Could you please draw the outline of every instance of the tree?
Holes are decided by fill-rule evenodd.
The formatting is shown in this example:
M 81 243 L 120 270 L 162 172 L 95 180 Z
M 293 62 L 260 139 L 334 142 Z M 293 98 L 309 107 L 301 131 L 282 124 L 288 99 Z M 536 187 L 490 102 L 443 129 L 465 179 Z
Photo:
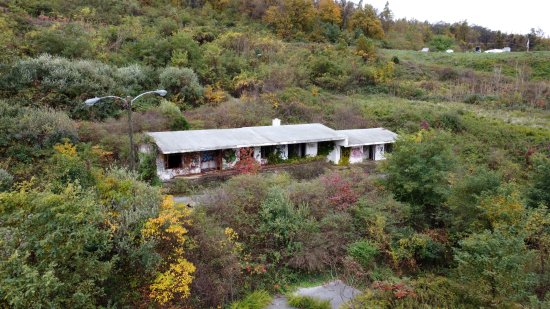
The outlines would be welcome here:
M 533 207 L 537 207 L 540 205 L 545 205 L 550 208 L 550 158 L 539 157 L 534 160 L 534 174 L 531 187 L 528 189 L 527 196 L 528 206 Z
M 108 228 L 105 224 L 105 216 L 95 201 L 91 192 L 83 191 L 76 185 L 68 184 L 62 192 L 56 193 L 34 189 L 31 183 L 27 183 L 18 191 L 0 194 L 0 221 L 4 223 L 0 229 L 0 237 L 3 241 L 0 252 L 0 299 L 15 308 L 60 307 L 72 308 L 85 307 L 98 303 L 104 292 L 102 284 L 108 277 L 115 261 L 110 254 L 112 242 Z
M 453 46 L 454 42 L 453 38 L 446 35 L 434 35 L 429 44 L 431 49 L 438 51 L 445 51 Z
M 359 30 L 367 37 L 375 39 L 380 39 L 384 38 L 384 31 L 381 22 L 376 13 L 375 9 L 372 6 L 368 5 L 362 9 L 357 9 L 352 15 L 347 28 L 351 31 Z
M 395 145 L 395 149 L 386 162 L 385 169 L 387 174 L 386 185 L 399 201 L 410 203 L 412 207 L 412 222 L 419 225 L 426 224 L 432 225 L 442 217 L 442 206 L 445 202 L 450 191 L 449 178 L 450 173 L 454 170 L 456 162 L 450 147 L 448 133 L 422 130 L 415 135 L 401 137 Z
M 478 206 L 481 199 L 493 196 L 497 191 L 501 184 L 501 178 L 499 174 L 485 168 L 480 168 L 464 176 L 453 185 L 451 192 L 446 204 L 449 209 L 448 217 L 446 220 L 455 232 L 468 232 L 472 225 L 479 220 L 481 210 Z
M 184 226 L 190 224 L 190 211 L 185 204 L 175 204 L 172 196 L 166 196 L 161 206 L 158 217 L 149 219 L 144 225 L 142 232 L 145 239 L 151 239 L 156 241 L 157 247 L 157 251 L 163 258 L 163 263 L 159 266 L 159 271 L 150 287 L 149 297 L 161 305 L 177 304 L 177 302 L 185 299 L 190 296 L 190 285 L 193 279 L 192 275 L 196 269 L 194 265 L 185 259 L 184 252 L 184 246 L 187 239 L 187 230 Z
M 167 67 L 160 72 L 159 78 L 161 87 L 165 89 L 181 101 L 188 103 L 196 104 L 203 94 L 203 89 L 199 82 L 198 77 L 192 69 L 187 68 Z
M 468 298 L 479 306 L 507 306 L 526 297 L 528 289 L 533 282 L 533 275 L 527 271 L 527 266 L 532 260 L 533 254 L 525 245 L 523 236 L 501 230 L 489 231 L 487 230 L 478 234 L 473 234 L 460 242 L 460 248 L 456 250 L 454 256 L 458 266 L 455 270 L 456 278 L 461 284 Z
M 320 0 L 318 10 L 319 17 L 322 22 L 331 23 L 336 25 L 340 25 L 342 21 L 341 8 L 332 0 Z
M 311 31 L 315 20 L 316 13 L 312 1 L 308 0 L 282 0 L 279 4 L 269 7 L 264 17 L 264 21 L 273 26 L 275 29 L 278 35 L 286 39 L 292 38 L 299 34 L 303 35 Z
M 365 35 L 361 34 L 357 40 L 356 43 L 356 51 L 357 55 L 361 56 L 365 61 L 372 61 L 377 59 L 377 49 L 372 39 L 368 39 Z
M 390 9 L 389 6 L 389 2 L 387 1 L 382 12 L 380 14 L 380 19 L 383 26 L 384 31 L 387 32 L 390 28 L 390 26 L 393 21 L 393 13 Z

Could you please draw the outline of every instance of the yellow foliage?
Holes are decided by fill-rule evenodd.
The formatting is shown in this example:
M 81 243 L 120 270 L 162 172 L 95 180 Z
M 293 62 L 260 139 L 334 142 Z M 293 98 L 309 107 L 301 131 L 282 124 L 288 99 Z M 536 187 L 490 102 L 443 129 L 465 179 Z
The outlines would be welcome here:
M 162 305 L 163 305 L 171 301 L 177 297 L 184 299 L 190 296 L 190 285 L 193 279 L 192 273 L 194 273 L 196 269 L 193 264 L 184 259 L 178 259 L 176 263 L 171 264 L 168 270 L 158 275 L 149 289 L 151 289 L 150 297 Z
M 314 96 L 315 97 L 319 95 L 319 88 L 317 86 L 313 86 L 311 89 L 311 93 L 313 97 Z
M 501 227 L 518 226 L 524 221 L 525 210 L 524 206 L 519 197 L 517 192 L 514 192 L 509 195 L 499 195 L 482 200 L 479 206 L 483 211 L 487 219 L 493 228 L 496 229 Z
M 264 17 L 264 21 L 275 27 L 278 35 L 284 38 L 289 38 L 299 33 L 304 33 L 310 31 L 316 18 L 316 13 L 312 0 L 283 0 L 280 4 L 269 7 Z
M 184 244 L 186 240 L 187 230 L 184 225 L 191 225 L 189 217 L 191 211 L 184 204 L 175 204 L 172 196 L 166 196 L 163 201 L 160 207 L 158 217 L 150 219 L 146 222 L 142 230 L 142 234 L 145 239 L 156 239 L 159 243 L 159 247 L 163 248 L 160 253 L 164 258 L 167 263 L 163 266 L 166 270 L 158 275 L 150 287 L 150 297 L 160 304 L 165 304 L 170 302 L 175 299 L 186 299 L 190 294 L 190 287 L 193 277 L 191 274 L 195 271 L 195 266 L 184 258 Z
M 376 39 L 380 39 L 384 38 L 384 32 L 381 21 L 377 16 L 373 8 L 368 6 L 364 9 L 359 9 L 354 12 L 350 19 L 348 25 L 348 29 L 351 31 L 358 29 L 362 31 L 364 35 L 370 38 Z
M 339 6 L 332 0 L 320 0 L 319 5 L 319 16 L 321 21 L 338 25 L 340 25 L 342 21 L 341 10 Z
M 277 109 L 279 107 L 280 103 L 280 101 L 275 94 L 271 93 L 265 93 L 261 95 L 261 99 L 264 101 L 268 102 L 272 107 L 273 109 Z
M 168 195 L 164 199 L 161 205 L 158 217 L 150 219 L 146 222 L 142 231 L 142 235 L 146 238 L 153 238 L 163 240 L 173 240 L 179 245 L 183 245 L 187 231 L 181 224 L 190 224 L 189 218 L 190 210 L 185 205 L 175 204 L 172 196 Z
M 227 246 L 225 245 L 232 244 L 233 246 L 233 253 L 237 254 L 241 254 L 243 250 L 243 246 L 242 243 L 238 242 L 239 237 L 237 233 L 232 228 L 228 227 L 224 230 L 224 233 L 227 238 L 227 244 L 226 242 L 222 242 L 221 246 Z
M 77 151 L 75 146 L 71 143 L 67 141 L 65 141 L 64 144 L 57 144 L 53 147 L 56 152 L 62 155 L 70 157 L 74 157 L 77 155 Z
M 213 8 L 220 11 L 227 7 L 228 3 L 229 5 L 229 0 L 211 0 L 207 1 L 212 5 Z
M 204 92 L 204 96 L 207 102 L 209 103 L 213 103 L 218 104 L 225 101 L 226 99 L 226 95 L 224 91 L 218 85 L 214 87 L 210 85 L 209 85 L 205 87 Z
M 379 68 L 375 71 L 375 79 L 376 83 L 381 84 L 385 84 L 389 83 L 393 80 L 395 76 L 395 72 L 394 63 L 390 61 L 383 66 Z

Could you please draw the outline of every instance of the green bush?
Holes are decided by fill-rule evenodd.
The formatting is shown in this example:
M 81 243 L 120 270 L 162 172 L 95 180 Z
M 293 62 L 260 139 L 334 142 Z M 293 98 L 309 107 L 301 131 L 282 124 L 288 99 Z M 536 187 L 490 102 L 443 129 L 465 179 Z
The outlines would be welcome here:
M 138 172 L 140 179 L 149 183 L 153 185 L 157 185 L 160 184 L 160 180 L 157 175 L 156 156 L 154 152 L 150 153 L 139 153 L 139 161 Z
M 300 309 L 328 309 L 332 308 L 329 300 L 320 300 L 312 297 L 306 296 L 294 295 L 288 296 L 288 302 L 290 306 Z
M 261 291 L 256 291 L 248 295 L 240 301 L 235 302 L 230 305 L 230 309 L 264 309 L 270 304 L 272 300 L 272 296 L 266 291 L 260 290 Z
M 348 254 L 352 257 L 366 269 L 370 268 L 375 258 L 379 253 L 379 249 L 373 244 L 367 240 L 361 240 L 356 242 L 349 245 L 348 248 Z
M 170 123 L 169 126 L 171 130 L 189 130 L 190 126 L 183 114 L 177 105 L 170 101 L 162 100 L 159 109 L 164 116 L 167 117 Z
M 432 39 L 429 44 L 431 49 L 433 50 L 440 51 L 445 51 L 453 46 L 454 42 L 454 38 L 444 35 L 435 35 Z
M 11 187 L 13 183 L 13 176 L 10 174 L 5 170 L 0 168 L 0 192 L 4 191 L 8 191 Z
M 186 68 L 168 67 L 161 70 L 159 77 L 161 87 L 167 90 L 171 96 L 179 95 L 179 97 L 182 101 L 193 104 L 196 104 L 203 94 L 203 89 L 198 80 L 197 76 L 192 69 Z

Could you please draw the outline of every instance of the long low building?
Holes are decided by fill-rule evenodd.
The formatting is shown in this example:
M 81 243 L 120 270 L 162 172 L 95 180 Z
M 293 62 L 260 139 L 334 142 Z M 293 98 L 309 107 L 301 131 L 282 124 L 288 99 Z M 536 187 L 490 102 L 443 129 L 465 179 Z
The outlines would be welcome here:
M 159 177 L 163 180 L 168 180 L 178 176 L 185 176 L 199 174 L 209 171 L 232 169 L 239 160 L 243 149 L 247 149 L 247 154 L 252 156 L 262 165 L 269 164 L 270 160 L 275 161 L 286 160 L 290 158 L 310 157 L 325 155 L 328 161 L 338 164 L 343 158 L 352 163 L 358 163 L 367 160 L 383 160 L 385 152 L 391 151 L 391 146 L 395 141 L 397 134 L 382 128 L 350 130 L 335 130 L 318 123 L 311 124 L 281 125 L 279 119 L 273 119 L 273 126 L 264 126 L 222 129 L 157 132 L 146 133 L 153 139 L 153 145 L 144 145 L 140 150 L 146 152 L 156 151 L 157 157 L 157 170 Z

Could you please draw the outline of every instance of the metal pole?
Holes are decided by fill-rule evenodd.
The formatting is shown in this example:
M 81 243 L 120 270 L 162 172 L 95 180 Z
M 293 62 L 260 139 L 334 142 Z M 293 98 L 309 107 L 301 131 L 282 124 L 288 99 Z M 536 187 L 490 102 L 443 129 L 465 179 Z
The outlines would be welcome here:
M 125 106 L 127 110 L 128 114 L 129 137 L 130 143 L 130 169 L 135 172 L 135 148 L 133 138 L 133 133 L 132 112 L 132 108 L 131 97 L 127 96 L 125 100 Z

